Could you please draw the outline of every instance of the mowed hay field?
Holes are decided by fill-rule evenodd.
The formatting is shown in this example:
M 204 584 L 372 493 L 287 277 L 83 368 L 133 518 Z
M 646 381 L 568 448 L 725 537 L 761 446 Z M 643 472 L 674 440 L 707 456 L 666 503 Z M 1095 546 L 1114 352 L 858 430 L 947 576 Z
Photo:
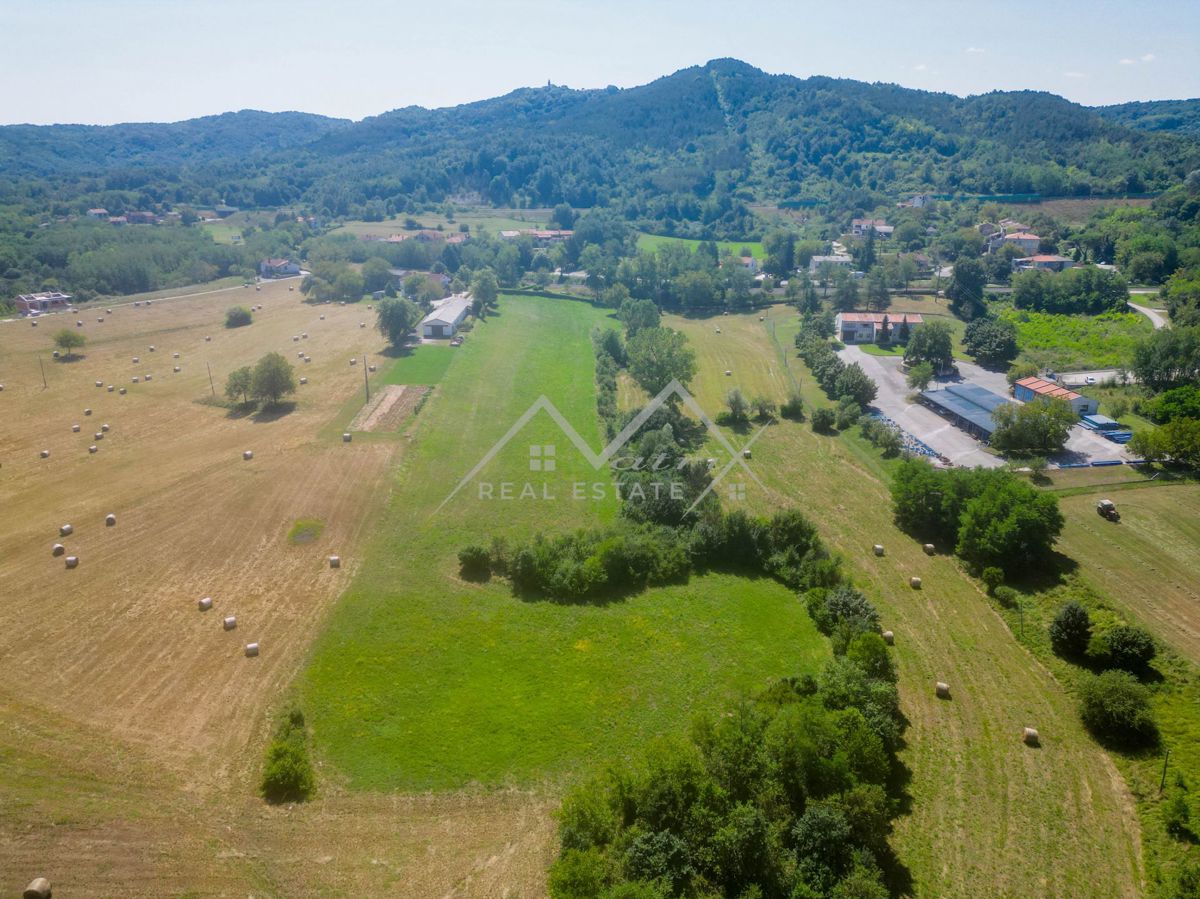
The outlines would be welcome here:
M 892 843 L 912 879 L 912 893 L 924 896 L 1134 896 L 1142 893 L 1139 829 L 1130 794 L 1109 757 L 1082 731 L 1071 699 L 1030 654 L 1020 647 L 984 595 L 947 555 L 930 556 L 892 524 L 889 491 L 877 456 L 854 437 L 832 438 L 814 434 L 809 425 L 784 422 L 770 428 L 754 445 L 752 466 L 767 491 L 746 480 L 746 502 L 760 510 L 795 504 L 813 516 L 825 538 L 845 556 L 851 574 L 881 608 L 885 627 L 895 630 L 902 705 L 910 723 L 902 759 L 911 771 L 909 813 L 898 820 Z M 778 306 L 760 323 L 758 313 L 694 321 L 667 316 L 666 323 L 687 333 L 697 352 L 700 372 L 694 382 L 699 402 L 712 413 L 720 409 L 728 389 L 783 398 L 789 385 L 781 354 L 768 333 L 773 321 L 793 373 L 810 399 L 819 395 L 785 336 L 795 312 Z M 1042 748 L 1026 748 L 1019 739 L 1024 726 L 1039 728 Z M 938 679 L 951 684 L 952 700 L 936 700 L 933 687 Z M 923 578 L 920 592 L 907 586 L 910 575 Z M 884 543 L 886 556 L 874 558 L 870 545 Z
M 591 328 L 613 325 L 607 313 L 578 302 L 506 295 L 498 315 L 475 327 L 417 422 L 396 493 L 360 572 L 319 641 L 299 687 L 325 770 L 354 789 L 430 789 L 516 785 L 557 795 L 557 784 L 638 752 L 648 738 L 681 731 L 700 710 L 716 710 L 784 675 L 815 670 L 829 651 L 792 595 L 775 582 L 716 575 L 602 604 L 565 604 L 516 598 L 504 580 L 475 585 L 459 579 L 457 552 L 470 543 L 488 543 L 493 535 L 524 540 L 540 530 L 550 535 L 611 520 L 618 510 L 607 472 L 596 473 L 546 414 L 539 413 L 478 475 L 495 499 L 484 499 L 474 482 L 439 508 L 455 486 L 540 396 L 546 396 L 596 450 L 603 446 L 596 414 Z M 531 472 L 529 446 L 554 447 L 554 472 Z M 588 483 L 583 499 L 574 499 L 574 482 Z M 600 481 L 608 489 L 594 500 L 590 485 Z M 519 498 L 525 483 L 536 485 L 533 497 Z M 500 499 L 504 483 L 512 485 L 513 499 Z
M 1200 577 L 1197 573 L 1197 555 L 1200 544 L 1200 484 L 1174 484 L 1113 492 L 1097 486 L 1095 492 L 1064 497 L 1060 502 L 1067 523 L 1060 541 L 1065 552 L 1075 559 L 1088 560 L 1079 574 L 1132 613 L 1159 637 L 1193 662 L 1200 663 Z M 1096 501 L 1109 496 L 1117 505 L 1122 519 L 1116 525 L 1097 516 L 1095 509 Z

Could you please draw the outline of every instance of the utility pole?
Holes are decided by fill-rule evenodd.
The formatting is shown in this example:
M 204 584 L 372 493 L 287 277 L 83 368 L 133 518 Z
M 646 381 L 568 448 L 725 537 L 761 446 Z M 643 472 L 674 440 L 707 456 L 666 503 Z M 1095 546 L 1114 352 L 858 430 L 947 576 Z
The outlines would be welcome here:
M 206 362 L 206 366 L 208 371 L 208 375 L 210 380 L 210 388 L 213 396 L 215 397 L 215 383 L 214 385 L 211 369 L 211 364 Z
M 1166 779 L 1168 761 L 1170 756 L 1170 750 L 1169 748 L 1165 751 L 1162 775 L 1161 777 L 1159 794 L 1161 795 L 1165 787 L 1165 777 Z
M 44 368 L 44 364 L 42 359 L 39 355 L 38 359 L 42 377 L 43 381 L 44 389 L 48 389 L 48 385 L 46 379 Z
M 369 403 L 370 399 L 369 382 L 368 374 L 369 368 L 367 357 L 364 356 L 363 361 L 364 384 L 365 388 L 365 402 Z

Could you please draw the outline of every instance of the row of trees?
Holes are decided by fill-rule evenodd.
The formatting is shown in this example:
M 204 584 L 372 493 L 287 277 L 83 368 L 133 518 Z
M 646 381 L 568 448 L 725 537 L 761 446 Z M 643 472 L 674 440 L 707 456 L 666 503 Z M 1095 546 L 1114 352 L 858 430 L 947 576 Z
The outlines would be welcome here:
M 285 397 L 295 392 L 296 386 L 293 366 L 279 353 L 272 352 L 261 357 L 253 367 L 245 366 L 231 371 L 226 379 L 225 394 L 229 400 L 246 404 L 257 402 L 269 406 L 277 405 Z

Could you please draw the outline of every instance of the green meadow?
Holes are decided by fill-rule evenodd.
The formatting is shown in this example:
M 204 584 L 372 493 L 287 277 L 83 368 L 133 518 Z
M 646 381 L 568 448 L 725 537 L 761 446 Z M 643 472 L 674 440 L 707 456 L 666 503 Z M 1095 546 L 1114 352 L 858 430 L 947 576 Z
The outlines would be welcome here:
M 614 326 L 607 313 L 577 301 L 505 295 L 496 315 L 477 325 L 440 380 L 438 392 L 423 409 L 399 471 L 388 510 L 351 586 L 335 610 L 300 680 L 301 697 L 321 761 L 352 788 L 413 790 L 528 783 L 578 775 L 637 751 L 655 735 L 683 732 L 698 711 L 719 709 L 787 674 L 816 670 L 829 651 L 794 595 L 773 581 L 711 575 L 606 604 L 565 604 L 518 599 L 503 580 L 478 585 L 460 580 L 456 555 L 463 546 L 499 535 L 514 539 L 610 522 L 618 511 L 611 489 L 599 501 L 574 499 L 574 483 L 605 483 L 546 414 L 537 414 L 462 492 L 445 501 L 456 485 L 541 395 L 546 397 L 596 450 L 603 445 L 595 408 L 594 365 L 589 333 L 594 326 Z M 554 447 L 554 472 L 531 472 L 530 446 Z M 535 485 L 535 498 L 517 499 L 527 482 Z M 480 483 L 496 497 L 481 498 Z M 500 499 L 507 483 L 514 499 Z

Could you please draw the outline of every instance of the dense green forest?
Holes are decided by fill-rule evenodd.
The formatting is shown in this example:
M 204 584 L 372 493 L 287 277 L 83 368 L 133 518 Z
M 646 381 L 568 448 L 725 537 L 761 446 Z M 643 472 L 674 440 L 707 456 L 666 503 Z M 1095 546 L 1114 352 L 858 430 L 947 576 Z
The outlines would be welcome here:
M 1133 102 L 1097 108 L 1097 112 L 1107 119 L 1137 130 L 1180 133 L 1200 138 L 1200 98 L 1184 100 L 1164 100 Z

